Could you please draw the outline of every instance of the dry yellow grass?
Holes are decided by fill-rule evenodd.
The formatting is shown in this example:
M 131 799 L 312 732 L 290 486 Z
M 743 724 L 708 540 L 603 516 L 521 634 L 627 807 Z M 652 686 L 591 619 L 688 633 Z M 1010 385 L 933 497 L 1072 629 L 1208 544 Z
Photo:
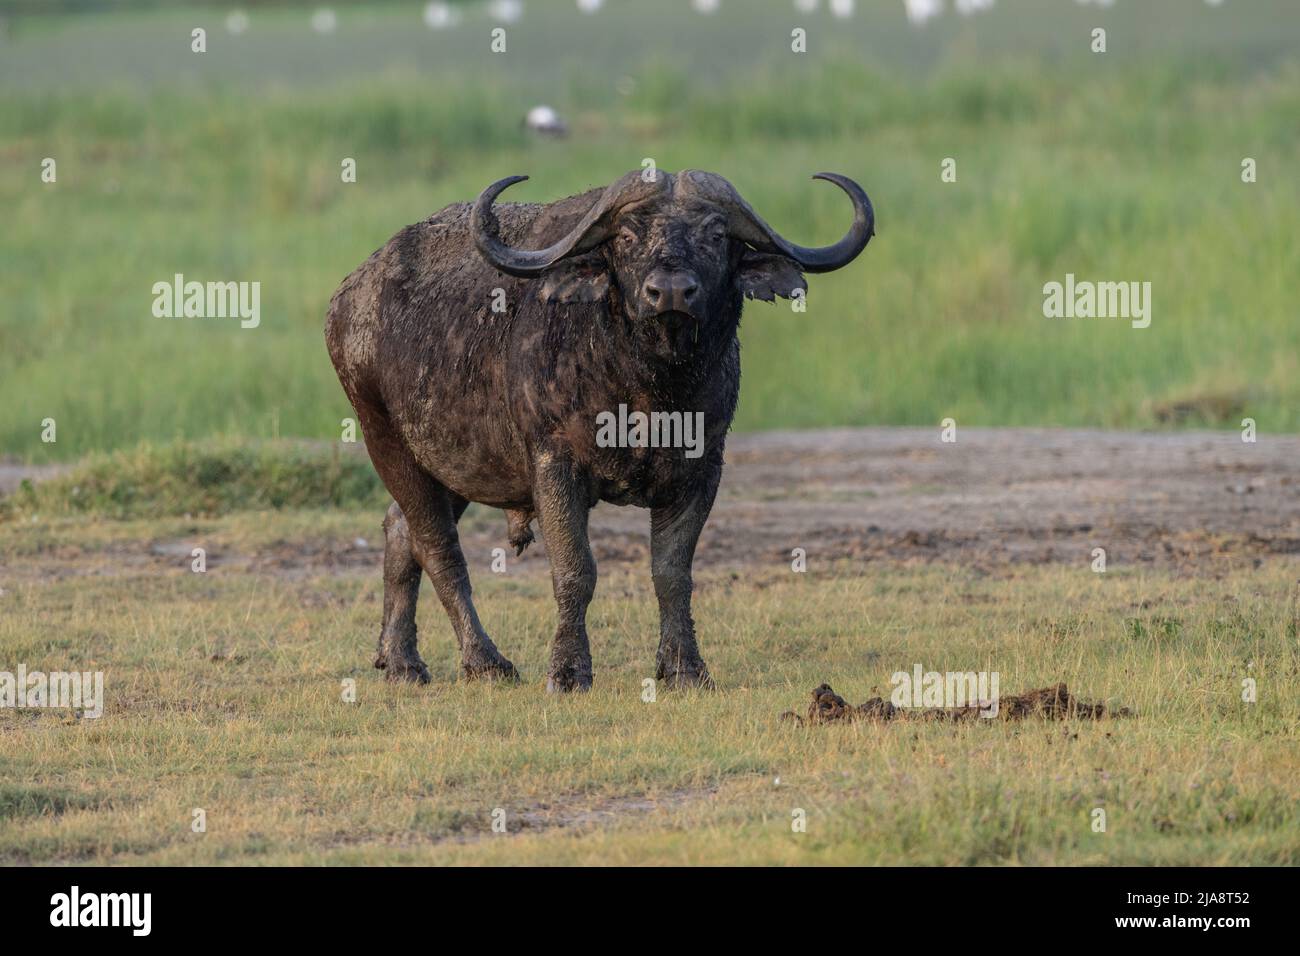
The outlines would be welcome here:
M 548 698 L 540 687 L 553 611 L 544 569 L 477 577 L 483 621 L 526 676 L 522 686 L 463 685 L 440 609 L 428 595 L 421 611 L 422 650 L 436 678 L 430 688 L 390 687 L 368 666 L 379 618 L 380 577 L 363 566 L 328 571 L 306 553 L 299 567 L 189 570 L 189 558 L 149 549 L 184 524 L 74 521 L 0 525 L 0 668 L 104 670 L 107 713 L 96 721 L 54 712 L 0 710 L 0 862 L 134 863 L 1072 863 L 1274 864 L 1300 861 L 1295 560 L 1278 557 L 1255 568 L 1224 563 L 1198 579 L 1116 568 L 1108 572 L 1012 566 L 988 576 L 949 566 L 850 566 L 798 575 L 781 566 L 702 575 L 696 606 L 704 650 L 721 690 L 641 697 L 658 633 L 645 568 L 606 567 L 591 616 L 597 688 L 586 696 Z M 1093 723 L 864 724 L 800 728 L 776 720 L 824 679 L 853 702 L 890 690 L 889 675 L 917 663 L 934 670 L 998 670 L 1004 694 L 1062 679 L 1078 692 L 1135 707 L 1137 718 Z M 349 538 L 374 515 L 238 515 L 201 526 L 230 553 Z M 1258 703 L 1242 702 L 1242 679 L 1257 679 Z M 206 833 L 191 832 L 192 812 L 206 811 Z M 1093 832 L 1093 809 L 1106 810 L 1106 832 Z M 343 680 L 356 680 L 356 703 L 343 701 Z M 795 810 L 805 812 L 806 833 L 791 829 Z

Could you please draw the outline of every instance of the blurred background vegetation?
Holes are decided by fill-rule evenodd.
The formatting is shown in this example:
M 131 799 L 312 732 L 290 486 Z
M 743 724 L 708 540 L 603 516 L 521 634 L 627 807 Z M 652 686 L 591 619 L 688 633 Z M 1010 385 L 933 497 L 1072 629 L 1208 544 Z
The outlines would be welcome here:
M 39 462 L 175 439 L 335 438 L 350 411 L 324 350 L 322 324 L 329 297 L 343 277 L 399 229 L 512 173 L 532 175 L 510 198 L 543 202 L 606 183 L 650 157 L 663 169 L 704 168 L 724 174 L 782 233 L 805 245 L 834 241 L 848 224 L 844 196 L 808 176 L 826 168 L 858 178 L 877 204 L 878 237 L 854 267 L 812 280 L 807 312 L 751 303 L 742 328 L 744 371 L 738 429 L 882 424 L 1053 425 L 1112 427 L 1236 426 L 1249 414 L 1264 432 L 1300 429 L 1300 317 L 1296 304 L 1300 210 L 1300 7 L 1290 0 L 1121 0 L 1107 9 L 1066 0 L 1000 0 L 988 11 L 909 22 L 903 1 L 857 2 L 850 17 L 781 0 L 724 0 L 707 15 L 685 0 L 607 0 L 591 15 L 572 0 L 527 0 L 521 6 L 455 3 L 447 26 L 420 1 L 355 4 L 7 3 L 0 14 L 0 454 Z M 1043 318 L 1042 285 L 1070 272 L 1082 279 L 1152 282 L 1152 326 L 1134 331 L 1125 320 Z M 244 331 L 237 320 L 155 319 L 151 286 L 178 273 L 190 279 L 261 282 L 261 327 Z M 527 110 L 544 102 L 568 121 L 566 139 L 539 137 L 522 124 Z M 489 30 L 506 27 L 507 52 L 490 52 Z M 1090 53 L 1090 31 L 1107 29 L 1107 53 Z M 57 184 L 41 183 L 42 158 L 57 159 Z M 207 53 L 190 52 L 192 28 L 207 29 Z M 1258 161 L 1258 183 L 1241 182 L 1243 157 Z M 939 181 L 944 157 L 957 159 L 957 183 Z M 793 28 L 807 30 L 807 54 L 790 52 Z M 58 443 L 41 443 L 41 421 L 58 421 Z M 344 157 L 357 160 L 357 183 L 340 182 Z M 331 31 L 312 27 L 322 5 L 335 14 Z

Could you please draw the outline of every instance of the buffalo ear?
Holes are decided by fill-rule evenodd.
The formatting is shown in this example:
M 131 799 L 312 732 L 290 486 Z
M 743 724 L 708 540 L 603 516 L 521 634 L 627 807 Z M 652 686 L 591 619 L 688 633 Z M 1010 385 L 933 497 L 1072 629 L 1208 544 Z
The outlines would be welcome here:
M 578 304 L 604 301 L 609 291 L 610 277 L 608 266 L 603 257 L 598 255 L 585 255 L 563 260 L 546 272 L 540 294 L 544 301 L 554 304 Z
M 747 249 L 737 269 L 735 280 L 738 289 L 748 298 L 755 298 L 765 301 L 774 301 L 776 296 L 791 298 L 795 290 L 806 291 L 807 285 L 797 263 L 782 255 L 762 253 Z

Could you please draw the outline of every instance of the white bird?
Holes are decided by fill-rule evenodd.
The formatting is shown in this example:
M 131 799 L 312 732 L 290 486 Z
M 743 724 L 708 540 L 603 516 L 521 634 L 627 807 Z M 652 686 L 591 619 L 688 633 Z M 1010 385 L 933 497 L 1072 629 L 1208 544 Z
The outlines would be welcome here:
M 568 127 L 566 123 L 552 107 L 545 105 L 538 105 L 529 110 L 524 119 L 524 125 L 533 132 L 554 137 L 562 137 L 568 134 Z
M 494 0 L 489 5 L 489 13 L 494 19 L 507 23 L 513 23 L 517 21 L 523 16 L 524 8 L 522 0 Z
M 445 29 L 453 27 L 460 21 L 460 11 L 443 2 L 431 2 L 426 5 L 423 15 L 424 24 L 431 29 Z
M 328 8 L 322 8 L 315 11 L 311 18 L 311 26 L 314 31 L 321 34 L 328 34 L 334 32 L 337 26 L 337 17 L 334 11 Z
M 944 12 L 944 0 L 901 0 L 907 11 L 907 22 L 914 26 L 919 26 Z
M 917 26 L 922 25 L 928 20 L 939 15 L 943 10 L 942 0 L 904 0 L 906 15 L 910 23 Z

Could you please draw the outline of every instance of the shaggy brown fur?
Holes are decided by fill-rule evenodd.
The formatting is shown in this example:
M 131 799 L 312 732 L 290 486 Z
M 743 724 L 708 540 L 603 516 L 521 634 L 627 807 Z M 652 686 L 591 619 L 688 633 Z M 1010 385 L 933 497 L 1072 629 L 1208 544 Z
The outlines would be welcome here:
M 855 183 L 824 173 L 854 199 L 854 226 L 839 244 L 819 250 L 793 246 L 769 229 L 720 176 L 690 172 L 647 179 L 633 172 L 610 187 L 545 205 L 492 205 L 507 179 L 486 190 L 476 205 L 455 204 L 398 233 L 344 281 L 331 300 L 325 336 L 339 379 L 358 417 L 373 464 L 395 500 L 386 519 L 384 619 L 376 662 L 391 680 L 430 680 L 417 651 L 415 617 L 421 570 L 428 574 L 453 625 L 466 677 L 518 677 L 479 623 L 455 526 L 470 500 L 506 510 L 509 540 L 519 553 L 533 538 L 530 524 L 536 517 L 547 544 L 559 617 L 548 675 L 549 690 L 585 689 L 593 679 L 585 616 L 597 577 L 587 538 L 587 512 L 600 501 L 651 509 L 652 575 L 662 617 L 656 676 L 675 685 L 710 685 L 711 677 L 698 652 L 690 608 L 691 568 L 696 542 L 714 500 L 741 377 L 737 333 L 744 296 L 772 299 L 806 288 L 801 271 L 828 271 L 854 259 L 873 233 L 870 203 Z M 603 447 L 597 443 L 597 415 L 623 405 L 636 412 L 704 413 L 703 454 L 688 458 L 682 448 Z

